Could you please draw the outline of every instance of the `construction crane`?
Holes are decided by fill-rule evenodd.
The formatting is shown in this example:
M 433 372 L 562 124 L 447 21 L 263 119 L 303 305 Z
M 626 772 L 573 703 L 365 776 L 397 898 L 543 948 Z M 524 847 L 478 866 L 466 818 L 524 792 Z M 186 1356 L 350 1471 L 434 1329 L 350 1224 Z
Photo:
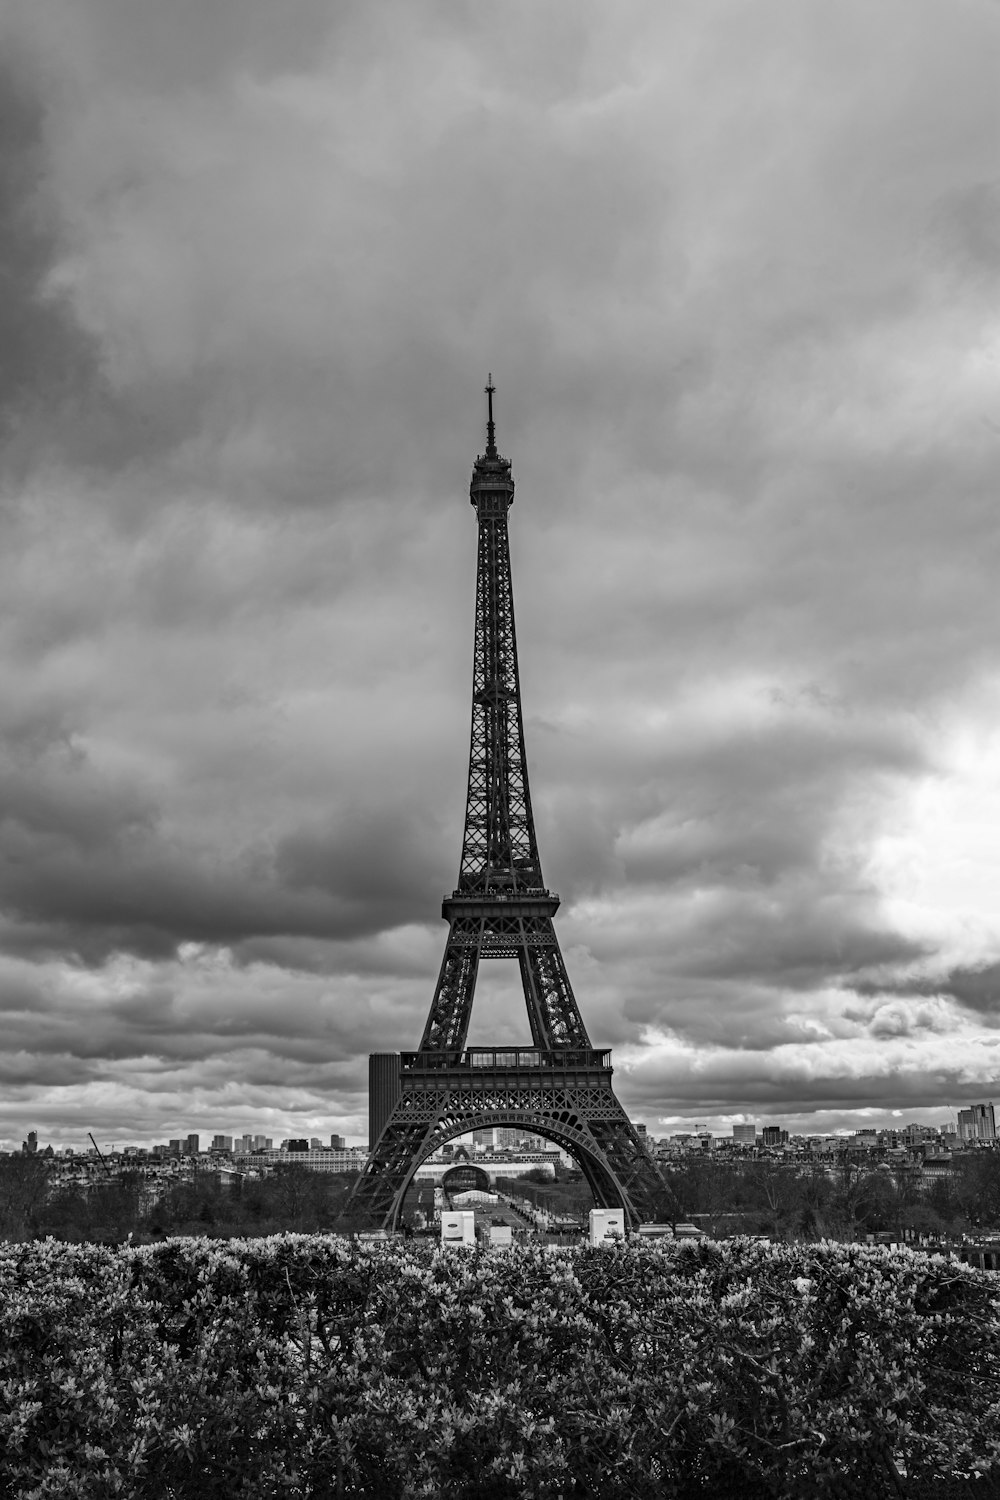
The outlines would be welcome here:
M 105 1171 L 110 1178 L 113 1174 L 107 1161 L 101 1152 L 91 1132 L 88 1131 L 88 1135 L 101 1162 L 104 1167 Z

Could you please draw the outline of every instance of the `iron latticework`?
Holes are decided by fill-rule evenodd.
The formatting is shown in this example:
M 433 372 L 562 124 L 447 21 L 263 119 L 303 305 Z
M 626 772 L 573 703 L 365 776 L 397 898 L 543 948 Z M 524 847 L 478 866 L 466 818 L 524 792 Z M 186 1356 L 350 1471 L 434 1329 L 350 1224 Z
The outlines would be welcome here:
M 476 1128 L 511 1125 L 558 1142 L 578 1160 L 600 1207 L 623 1206 L 631 1223 L 654 1216 L 665 1185 L 611 1087 L 610 1053 L 593 1049 L 574 996 L 553 925 L 560 898 L 544 886 L 532 816 L 520 694 L 507 519 L 514 494 L 511 465 L 497 452 L 490 378 L 486 451 L 475 462 L 469 497 L 479 520 L 472 720 L 466 817 L 458 884 L 441 908 L 450 928 L 436 989 L 418 1051 L 400 1054 L 400 1093 L 351 1197 L 354 1214 L 374 1225 L 395 1225 L 407 1187 L 418 1164 L 447 1140 Z M 501 958 L 517 959 L 534 1047 L 465 1049 L 480 960 Z

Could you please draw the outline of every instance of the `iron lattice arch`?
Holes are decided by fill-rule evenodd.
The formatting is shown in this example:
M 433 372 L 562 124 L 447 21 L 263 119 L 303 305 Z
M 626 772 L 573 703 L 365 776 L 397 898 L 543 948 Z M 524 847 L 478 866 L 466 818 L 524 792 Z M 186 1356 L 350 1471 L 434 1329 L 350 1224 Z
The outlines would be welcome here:
M 490 377 L 486 451 L 476 459 L 469 493 L 478 523 L 478 542 L 470 751 L 463 842 L 457 886 L 441 907 L 449 929 L 438 979 L 418 1052 L 401 1054 L 398 1097 L 353 1192 L 348 1211 L 355 1222 L 373 1227 L 396 1225 L 407 1186 L 418 1164 L 454 1136 L 495 1124 L 512 1125 L 557 1141 L 579 1162 L 600 1207 L 622 1207 L 631 1226 L 655 1215 L 668 1189 L 611 1088 L 610 1053 L 594 1052 L 573 992 L 553 924 L 560 898 L 545 887 L 533 821 L 521 704 L 507 517 L 515 495 L 510 463 L 497 452 Z M 502 959 L 518 962 L 533 1045 L 532 1049 L 465 1050 L 480 961 Z
M 613 1091 L 610 1052 L 593 1049 L 561 1049 L 545 1054 L 533 1049 L 496 1049 L 471 1049 L 461 1054 L 418 1051 L 400 1054 L 400 1094 L 353 1193 L 350 1207 L 357 1223 L 397 1228 L 405 1196 L 418 1166 L 450 1140 L 478 1129 L 508 1126 L 552 1140 L 577 1160 L 599 1207 L 623 1207 L 630 1227 L 670 1214 L 671 1194 Z

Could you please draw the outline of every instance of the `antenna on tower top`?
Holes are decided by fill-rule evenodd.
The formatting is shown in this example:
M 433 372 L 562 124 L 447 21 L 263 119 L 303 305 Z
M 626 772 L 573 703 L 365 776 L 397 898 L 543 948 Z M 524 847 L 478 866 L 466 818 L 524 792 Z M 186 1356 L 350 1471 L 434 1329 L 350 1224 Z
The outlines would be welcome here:
M 495 389 L 492 380 L 492 374 L 488 373 L 488 385 L 484 389 L 488 397 L 488 436 L 486 456 L 494 459 L 497 455 L 495 440 L 495 427 L 492 400 Z

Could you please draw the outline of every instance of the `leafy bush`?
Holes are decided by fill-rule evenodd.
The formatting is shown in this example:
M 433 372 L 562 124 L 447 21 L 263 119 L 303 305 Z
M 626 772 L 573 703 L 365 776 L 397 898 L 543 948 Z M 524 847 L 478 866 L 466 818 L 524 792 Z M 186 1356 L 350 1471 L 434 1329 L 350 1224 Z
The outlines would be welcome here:
M 391 1242 L 361 1247 L 324 1236 L 285 1236 L 256 1241 L 175 1240 L 134 1250 L 45 1243 L 0 1245 L 0 1493 L 32 1500 L 54 1497 L 407 1497 L 741 1497 L 931 1495 L 958 1477 L 1000 1474 L 999 1308 L 992 1277 L 946 1260 L 842 1245 L 780 1246 L 742 1241 L 599 1250 L 446 1251 Z

